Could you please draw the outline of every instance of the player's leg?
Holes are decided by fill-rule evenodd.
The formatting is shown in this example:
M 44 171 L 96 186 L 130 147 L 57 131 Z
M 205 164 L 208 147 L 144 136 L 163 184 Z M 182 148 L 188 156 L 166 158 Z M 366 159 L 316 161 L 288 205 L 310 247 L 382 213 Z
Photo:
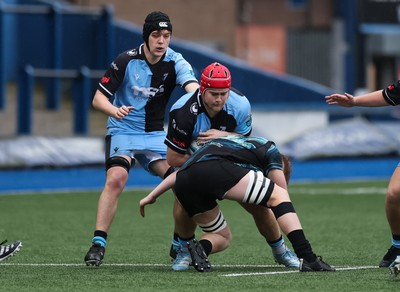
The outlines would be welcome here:
M 187 241 L 194 238 L 196 226 L 195 222 L 189 217 L 187 213 L 175 197 L 174 202 L 173 210 L 174 226 L 174 232 L 171 246 L 170 251 L 170 255 L 173 259 L 171 267 L 173 270 L 178 271 L 188 270 L 191 262 L 189 253 L 187 247 Z
M 298 257 L 289 249 L 285 243 L 278 224 L 271 210 L 260 206 L 242 203 L 242 205 L 247 211 L 251 213 L 258 229 L 260 233 L 266 240 L 272 251 L 273 256 L 276 262 L 285 266 L 298 268 L 300 263 Z M 287 157 L 282 156 L 276 147 L 271 147 L 268 151 L 269 158 L 271 162 L 270 165 L 271 168 L 268 172 L 268 178 L 281 187 L 287 190 L 287 180 L 289 180 L 291 171 L 290 163 Z M 284 172 L 284 171 L 286 171 L 286 176 Z
M 111 225 L 117 209 L 118 201 L 119 196 L 122 192 L 128 179 L 129 172 L 132 165 L 131 153 L 130 148 L 129 136 L 121 135 L 108 135 L 106 138 L 106 157 L 105 161 L 106 177 L 105 185 L 98 201 L 96 220 L 96 226 L 92 240 L 92 244 L 84 259 L 87 265 L 94 265 L 98 266 L 101 264 L 104 257 L 105 249 L 107 242 L 107 234 Z M 119 152 L 115 152 L 114 149 L 119 149 Z
M 120 156 L 114 156 L 106 160 L 106 183 L 98 201 L 98 204 L 96 220 L 96 228 L 92 240 L 92 244 L 84 259 L 87 265 L 94 265 L 98 266 L 101 264 L 104 257 L 105 249 L 107 242 L 107 234 L 115 216 L 118 204 L 118 199 L 126 184 L 128 178 L 129 170 L 131 165 L 129 156 L 122 155 Z
M 218 205 L 210 210 L 193 216 L 193 219 L 199 227 L 204 231 L 198 243 L 195 239 L 188 241 L 188 247 L 191 257 L 193 265 L 198 272 L 207 272 L 211 271 L 211 264 L 208 259 L 208 254 L 215 253 L 225 250 L 229 245 L 232 239 L 231 232 Z
M 292 204 L 287 190 L 276 185 L 267 178 L 265 178 L 261 172 L 250 171 L 232 188 L 226 193 L 225 198 L 257 205 L 270 207 L 273 212 L 280 227 L 292 244 L 297 255 L 300 259 L 300 271 L 334 271 L 331 267 L 314 254 L 310 244 L 304 234 L 301 224 Z
M 294 267 L 298 268 L 300 263 L 298 258 L 286 245 L 283 238 L 278 224 L 274 215 L 271 210 L 260 206 L 249 204 L 245 204 L 241 203 L 242 205 L 253 217 L 260 234 L 263 235 L 272 250 L 273 257 L 277 263 L 284 265 L 287 267 Z M 286 189 L 287 189 L 287 184 L 284 173 L 281 169 L 271 169 L 268 174 L 268 177 L 278 185 Z M 278 151 L 276 158 L 280 160 L 280 155 Z
M 392 243 L 386 254 L 384 256 L 379 265 L 379 267 L 388 267 L 396 260 L 397 256 L 400 256 L 400 163 L 394 171 L 390 180 L 386 194 L 385 209 L 387 219 L 392 235 Z M 399 262 L 400 264 L 400 257 Z
M 194 238 L 194 234 L 196 225 L 192 219 L 188 216 L 186 212 L 181 205 L 175 198 L 174 201 L 173 211 L 174 225 L 174 233 L 172 242 L 170 252 L 171 257 L 173 257 L 173 261 L 171 267 L 173 270 L 178 271 L 188 270 L 190 265 L 191 261 L 190 255 L 187 246 L 187 242 Z M 167 164 L 166 160 L 156 160 L 150 164 L 151 170 L 158 175 L 163 178 L 169 175 L 173 169 Z
M 248 204 L 241 203 L 242 207 L 248 211 L 252 216 L 257 227 L 260 233 L 265 239 L 271 248 L 273 256 L 276 262 L 283 265 L 290 267 L 299 268 L 299 260 L 295 254 L 289 249 L 285 243 L 282 235 L 277 221 L 271 209 L 256 205 Z

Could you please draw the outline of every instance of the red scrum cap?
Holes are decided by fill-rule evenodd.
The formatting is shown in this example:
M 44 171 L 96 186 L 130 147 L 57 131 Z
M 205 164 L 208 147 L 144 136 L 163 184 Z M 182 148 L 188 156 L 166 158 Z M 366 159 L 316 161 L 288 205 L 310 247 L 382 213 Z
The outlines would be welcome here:
M 201 76 L 200 87 L 200 93 L 202 94 L 206 89 L 213 88 L 221 89 L 224 88 L 231 88 L 231 76 L 230 72 L 228 68 L 219 63 L 215 62 L 207 66 L 203 71 Z

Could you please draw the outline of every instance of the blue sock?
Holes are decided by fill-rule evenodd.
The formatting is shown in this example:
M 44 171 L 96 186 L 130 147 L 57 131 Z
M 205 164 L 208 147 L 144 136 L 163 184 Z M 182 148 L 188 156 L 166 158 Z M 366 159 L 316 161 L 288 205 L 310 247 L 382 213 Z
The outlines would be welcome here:
M 280 239 L 274 242 L 271 242 L 267 241 L 270 246 L 271 247 L 274 254 L 281 254 L 285 253 L 286 250 L 283 237 L 281 235 Z
M 392 239 L 392 245 L 397 248 L 400 249 L 400 240 L 398 240 Z
M 188 238 L 182 238 L 178 236 L 178 244 L 181 246 L 187 247 L 185 246 L 187 246 L 187 242 L 195 238 L 194 234 L 193 236 L 192 236 Z
M 97 243 L 101 245 L 103 247 L 105 247 L 107 243 L 106 239 L 102 238 L 104 237 L 99 236 L 95 236 L 94 238 L 93 236 L 92 243 Z

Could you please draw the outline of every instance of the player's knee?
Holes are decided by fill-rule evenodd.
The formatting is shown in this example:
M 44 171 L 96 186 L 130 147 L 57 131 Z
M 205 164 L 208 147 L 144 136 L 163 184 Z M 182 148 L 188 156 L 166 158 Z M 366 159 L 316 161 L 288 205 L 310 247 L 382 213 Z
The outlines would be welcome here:
M 199 227 L 206 233 L 219 233 L 225 229 L 228 228 L 224 217 L 221 211 L 219 211 L 218 215 L 211 221 L 205 224 L 199 224 Z
M 386 197 L 387 204 L 388 203 L 394 205 L 399 205 L 400 203 L 400 192 L 399 190 L 389 186 L 387 190 Z
M 113 167 L 121 167 L 123 168 L 129 173 L 131 166 L 131 165 L 127 159 L 123 157 L 119 156 L 115 156 L 108 158 L 106 161 L 106 171 Z

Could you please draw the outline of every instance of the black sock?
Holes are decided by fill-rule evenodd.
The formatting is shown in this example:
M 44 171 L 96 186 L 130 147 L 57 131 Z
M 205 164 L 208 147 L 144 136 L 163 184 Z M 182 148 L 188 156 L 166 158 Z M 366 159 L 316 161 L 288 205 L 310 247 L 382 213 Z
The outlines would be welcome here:
M 198 242 L 202 245 L 202 246 L 207 256 L 211 253 L 212 249 L 212 244 L 209 240 L 203 239 Z
M 103 231 L 99 230 L 95 230 L 94 233 L 94 237 L 99 236 L 105 239 L 107 239 L 107 233 Z
M 180 237 L 178 234 L 178 242 L 179 240 L 182 241 L 189 241 L 195 238 L 195 235 L 189 236 L 191 237 L 186 238 Z
M 282 234 L 278 239 L 273 241 L 268 241 L 267 239 L 267 243 L 270 245 L 274 245 L 273 244 L 277 243 L 282 240 Z
M 302 229 L 298 229 L 300 230 L 295 230 L 289 233 L 287 236 L 290 241 L 291 242 L 297 256 L 304 259 L 308 262 L 314 262 L 317 256 L 313 253 L 311 245 L 305 237 L 304 233 Z

